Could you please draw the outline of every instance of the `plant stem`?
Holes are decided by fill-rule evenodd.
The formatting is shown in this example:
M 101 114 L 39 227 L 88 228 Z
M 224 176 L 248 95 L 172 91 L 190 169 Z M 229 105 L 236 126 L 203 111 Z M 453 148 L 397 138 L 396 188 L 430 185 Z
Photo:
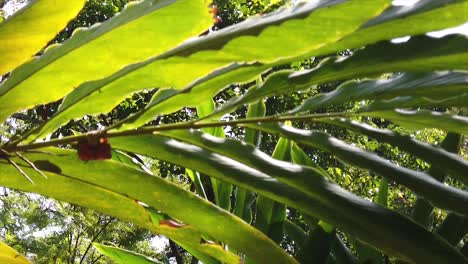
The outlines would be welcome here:
M 336 117 L 342 117 L 350 114 L 339 112 L 341 113 L 330 113 L 294 116 L 284 115 L 286 116 L 272 116 L 253 118 L 249 118 L 227 121 L 220 121 L 199 123 L 196 121 L 192 121 L 155 126 L 144 127 L 136 129 L 112 132 L 106 132 L 102 133 L 102 137 L 108 138 L 126 136 L 133 136 L 147 134 L 152 134 L 159 131 L 177 130 L 186 129 L 197 129 L 210 127 L 233 126 L 241 126 L 246 124 L 259 123 L 269 123 L 287 121 L 300 121 Z M 26 151 L 46 147 L 53 146 L 76 143 L 77 141 L 87 140 L 89 135 L 95 135 L 101 133 L 98 131 L 93 131 L 86 134 L 75 136 L 71 136 L 58 139 L 54 139 L 47 141 L 34 143 L 23 145 L 6 145 L 2 147 L 3 150 L 8 152 L 17 151 Z

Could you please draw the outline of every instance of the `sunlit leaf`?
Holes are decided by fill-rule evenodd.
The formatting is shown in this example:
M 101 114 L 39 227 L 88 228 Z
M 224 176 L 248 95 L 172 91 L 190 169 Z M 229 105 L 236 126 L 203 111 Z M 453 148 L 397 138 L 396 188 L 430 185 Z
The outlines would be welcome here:
M 46 0 L 32 2 L 12 16 L 0 23 L 0 76 L 29 60 L 52 40 L 67 24 L 70 20 L 74 18 L 85 4 L 85 0 L 66 1 Z
M 108 246 L 95 243 L 92 245 L 102 254 L 108 257 L 113 260 L 117 263 L 122 264 L 162 264 L 162 262 L 157 261 L 131 251 L 124 250 L 116 247 Z

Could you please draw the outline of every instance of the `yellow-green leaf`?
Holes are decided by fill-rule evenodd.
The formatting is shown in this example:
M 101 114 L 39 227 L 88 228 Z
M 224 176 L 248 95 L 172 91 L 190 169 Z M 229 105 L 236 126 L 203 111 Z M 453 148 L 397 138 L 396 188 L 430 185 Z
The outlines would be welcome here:
M 9 264 L 30 264 L 30 263 L 25 257 L 20 254 L 15 250 L 4 243 L 0 241 L 0 263 Z
M 40 1 L 34 1 L 11 17 L 4 21 L 0 25 L 0 76 L 11 70 L 32 58 L 38 52 L 47 45 L 48 42 L 53 39 L 55 35 L 63 29 L 72 18 L 76 16 L 83 6 L 86 0 L 75 0 L 71 1 L 63 0 L 42 0 Z

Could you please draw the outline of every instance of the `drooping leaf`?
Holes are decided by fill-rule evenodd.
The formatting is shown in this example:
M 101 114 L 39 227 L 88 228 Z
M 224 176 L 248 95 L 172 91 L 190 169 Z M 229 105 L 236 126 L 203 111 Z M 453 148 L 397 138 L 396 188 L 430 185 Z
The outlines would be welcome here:
M 115 16 L 99 26 L 94 26 L 85 30 L 79 29 L 75 31 L 74 36 L 59 46 L 46 50 L 42 56 L 14 70 L 11 75 L 0 87 L 0 120 L 4 120 L 14 112 L 40 104 L 56 101 L 84 82 L 102 78 L 129 64 L 145 60 L 168 50 L 181 43 L 189 37 L 195 36 L 208 28 L 213 23 L 207 7 L 208 3 L 204 0 L 183 0 L 179 1 L 169 0 L 160 1 L 152 0 L 146 0 L 138 3 L 129 4 L 119 15 Z M 77 100 L 95 92 L 88 84 L 67 97 L 61 108 L 66 108 Z M 108 98 L 116 105 L 115 98 Z M 138 37 L 134 34 L 146 36 L 143 38 Z M 33 92 L 35 96 L 25 96 Z M 115 44 L 109 49 L 109 43 Z M 45 6 L 51 6 L 45 2 Z M 101 100 L 106 97 L 99 97 Z
M 40 153 L 31 153 L 25 156 L 35 164 L 39 160 L 47 160 L 51 163 L 60 164 L 61 174 L 47 173 L 48 180 L 44 179 L 28 166 L 23 169 L 34 178 L 35 185 L 25 184 L 25 180 L 14 168 L 2 161 L 0 168 L 3 174 L 10 177 L 2 177 L 1 182 L 2 186 L 35 192 L 95 209 L 99 211 L 139 225 L 167 236 L 184 246 L 214 257 L 226 263 L 239 263 L 239 258 L 219 245 L 206 243 L 201 243 L 204 234 L 214 237 L 245 254 L 250 258 L 261 263 L 269 259 L 284 263 L 295 263 L 293 259 L 264 235 L 238 218 L 189 192 L 182 189 L 162 179 L 111 160 L 107 161 L 91 161 L 86 163 L 79 160 L 74 151 L 47 149 L 50 154 Z M 137 200 L 151 206 L 155 206 L 172 217 L 181 221 L 185 225 L 177 228 L 152 222 L 144 206 L 140 205 Z M 236 233 L 226 233 L 224 228 L 232 228 Z M 246 238 L 254 243 L 255 247 L 246 243 Z M 261 253 L 264 249 L 271 253 L 267 256 Z M 25 163 L 18 160 L 18 164 Z M 263 250 L 257 251 L 258 247 Z
M 265 132 L 279 134 L 292 140 L 324 150 L 334 154 L 336 157 L 349 164 L 370 170 L 387 178 L 388 179 L 399 183 L 410 188 L 418 194 L 423 196 L 429 200 L 438 207 L 452 210 L 464 214 L 468 213 L 467 208 L 459 201 L 468 199 L 468 192 L 444 185 L 426 174 L 407 169 L 393 164 L 386 160 L 372 153 L 350 145 L 321 131 L 301 130 L 284 126 L 272 125 L 258 125 L 246 124 L 245 126 L 259 129 Z
M 32 2 L 9 18 L 0 24 L 0 62 L 0 76 L 29 60 L 52 40 L 57 33 L 64 28 L 71 19 L 75 17 L 85 4 L 86 0 L 78 0 L 70 2 L 66 1 L 43 0 Z
M 436 232 L 445 239 L 451 244 L 455 246 L 459 243 L 468 232 L 468 217 L 463 215 L 459 215 L 454 213 L 449 213 L 442 223 L 437 229 Z
M 464 116 L 455 115 L 432 111 L 422 110 L 418 111 L 414 110 L 406 110 L 396 109 L 393 111 L 381 111 L 363 113 L 360 115 L 365 115 L 370 116 L 384 118 L 412 130 L 417 130 L 425 128 L 437 128 L 448 131 L 463 134 L 468 134 L 468 118 Z
M 426 74 L 403 74 L 384 80 L 377 80 L 358 82 L 352 82 L 346 83 L 330 93 L 322 94 L 312 97 L 307 100 L 300 106 L 291 111 L 291 113 L 296 113 L 308 111 L 313 111 L 331 105 L 338 105 L 350 101 L 357 101 L 366 99 L 370 100 L 375 99 L 389 99 L 397 97 L 406 96 L 425 97 L 429 99 L 434 100 L 433 104 L 438 105 L 438 100 L 453 96 L 459 96 L 468 93 L 468 74 L 461 72 L 437 72 Z M 366 110 L 370 111 L 380 109 L 378 104 L 374 109 L 372 105 Z M 399 105 L 393 105 L 395 109 Z
M 468 57 L 468 39 L 463 35 L 447 36 L 439 39 L 426 36 L 415 36 L 404 43 L 393 43 L 388 41 L 384 41 L 371 45 L 356 51 L 349 57 L 336 58 L 338 60 L 326 59 L 313 69 L 298 72 L 290 77 L 292 83 L 297 84 L 320 84 L 332 81 L 343 80 L 355 78 L 369 77 L 388 72 L 419 72 L 455 70 L 466 70 L 468 65 L 463 58 Z
M 412 214 L 412 218 L 417 222 L 429 229 L 432 225 L 433 220 L 432 217 L 433 207 L 431 203 L 427 200 L 422 197 L 418 197 L 414 206 Z M 441 148 L 449 152 L 453 153 L 458 154 L 463 138 L 460 134 L 448 133 L 444 139 L 441 144 Z M 426 172 L 440 182 L 444 182 L 448 176 L 447 172 L 438 168 L 436 164 L 440 164 L 437 162 Z
M 20 254 L 14 249 L 5 244 L 4 242 L 0 241 L 0 263 L 11 264 L 28 264 L 32 263 L 28 261 L 25 257 Z
M 441 148 L 433 146 L 429 144 L 418 141 L 409 136 L 401 135 L 397 133 L 387 130 L 375 128 L 371 126 L 354 121 L 340 119 L 338 120 L 325 120 L 324 122 L 342 127 L 348 130 L 371 137 L 380 141 L 388 143 L 400 149 L 419 157 L 423 159 L 463 182 L 464 184 L 468 184 L 468 175 L 464 172 L 468 171 L 468 161 L 453 153 L 448 152 Z
M 324 230 L 321 226 L 317 225 L 310 233 L 306 239 L 302 248 L 298 253 L 298 259 L 303 263 L 316 263 L 321 264 L 327 263 L 330 253 L 331 244 L 335 235 L 334 232 L 329 233 Z
M 93 243 L 93 246 L 102 254 L 108 257 L 117 263 L 122 264 L 162 264 L 162 262 L 155 260 L 133 252 L 115 247 L 103 245 L 97 243 Z
M 328 263 L 332 244 L 334 243 L 335 235 L 335 228 L 329 224 L 323 221 L 319 221 L 317 225 L 311 227 L 311 230 L 302 244 L 298 253 L 298 258 L 301 263 Z M 297 164 L 312 167 L 318 170 L 324 178 L 329 177 L 327 173 L 313 162 L 301 148 L 295 143 L 293 143 L 291 149 L 292 161 Z
M 398 100 L 372 104 L 365 108 L 368 111 L 388 110 L 400 107 L 448 106 L 463 106 L 468 103 L 467 98 L 468 90 L 467 86 L 468 75 L 463 72 L 434 72 L 436 73 L 413 74 L 405 73 L 389 79 L 383 80 L 356 81 L 345 83 L 332 92 L 317 95 L 309 98 L 302 104 L 289 112 L 290 114 L 316 110 L 327 106 L 342 104 L 349 101 L 370 100 L 380 100 L 397 98 Z M 217 116 L 233 110 L 242 105 L 267 96 L 273 96 L 290 92 L 303 90 L 320 83 L 322 78 L 331 80 L 340 76 L 340 72 L 325 72 L 323 77 L 319 74 L 305 77 L 289 70 L 276 73 L 268 77 L 263 85 L 252 88 L 244 96 L 233 98 L 216 111 Z M 355 72 L 352 64 L 348 71 L 344 70 L 342 74 L 351 77 L 365 76 L 370 73 L 384 73 L 385 69 L 392 70 L 391 64 L 381 61 L 383 65 L 382 69 L 370 65 L 360 72 L 358 67 Z M 428 70 L 428 66 L 424 67 L 422 59 L 420 69 Z M 404 65 L 408 57 L 399 64 Z M 447 64 L 445 68 L 451 68 Z
M 219 154 L 204 149 L 192 144 L 153 135 L 149 136 L 125 137 L 114 138 L 112 142 L 113 146 L 122 150 L 135 152 L 158 159 L 191 168 L 204 173 L 212 177 L 219 177 L 227 181 L 265 196 L 276 201 L 287 204 L 311 215 L 319 217 L 336 226 L 352 232 L 367 243 L 371 243 L 386 253 L 408 260 L 433 262 L 451 262 L 468 263 L 457 251 L 425 229 L 399 214 L 356 197 L 337 187 L 325 181 L 326 188 L 316 187 L 321 195 L 311 197 L 300 191 L 280 183 L 262 172 L 252 168 L 248 162 L 244 164 Z M 207 146 L 213 146 L 221 143 L 219 139 L 212 141 L 209 136 L 205 134 L 203 142 Z M 289 166 L 275 173 L 278 177 L 284 172 L 291 171 Z M 223 145 L 223 150 L 232 154 L 236 151 Z M 249 152 L 244 151 L 237 154 L 239 159 Z M 310 168 L 303 167 L 299 170 L 306 171 Z M 405 236 L 410 231 L 413 236 Z M 400 237 L 404 235 L 406 239 L 402 241 Z M 266 159 L 270 156 L 260 155 Z M 267 163 L 271 166 L 279 161 L 273 163 Z M 261 164 L 259 168 L 266 169 Z M 276 170 L 271 170 L 267 173 L 272 173 Z M 382 240 L 382 235 L 387 238 Z M 375 231 L 369 230 L 375 227 Z

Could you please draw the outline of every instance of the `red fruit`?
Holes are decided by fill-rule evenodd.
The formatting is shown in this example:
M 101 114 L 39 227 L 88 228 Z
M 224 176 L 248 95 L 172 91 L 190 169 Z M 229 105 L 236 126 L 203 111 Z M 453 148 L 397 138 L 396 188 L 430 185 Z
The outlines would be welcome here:
M 107 143 L 107 138 L 100 138 L 97 144 L 90 143 L 88 140 L 84 141 L 80 141 L 78 144 L 78 155 L 81 160 L 85 161 L 96 160 L 100 160 L 111 159 L 112 155 L 111 154 L 111 148 L 110 144 Z

